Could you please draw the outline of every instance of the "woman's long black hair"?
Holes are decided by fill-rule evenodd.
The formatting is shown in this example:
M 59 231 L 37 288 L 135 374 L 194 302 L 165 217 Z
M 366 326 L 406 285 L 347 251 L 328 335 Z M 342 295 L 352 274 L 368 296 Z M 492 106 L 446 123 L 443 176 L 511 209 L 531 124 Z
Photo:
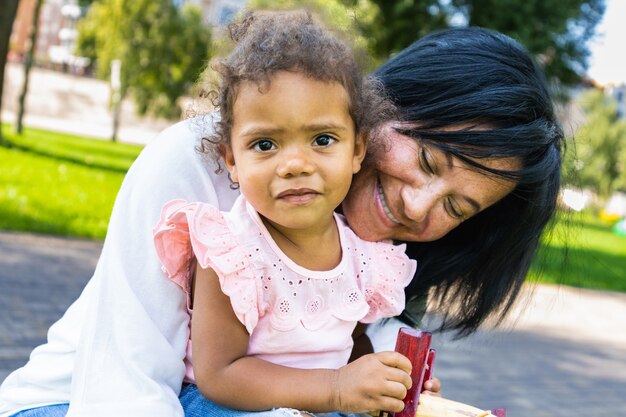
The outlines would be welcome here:
M 407 288 L 407 301 L 426 294 L 432 286 L 444 314 L 443 329 L 455 329 L 462 335 L 470 334 L 488 317 L 495 313 L 500 320 L 506 315 L 518 295 L 536 251 L 542 233 L 555 211 L 560 182 L 563 137 L 543 73 L 523 47 L 507 36 L 485 29 L 472 27 L 448 29 L 431 34 L 419 40 L 385 63 L 373 74 L 384 83 L 387 93 L 399 107 L 402 121 L 414 122 L 420 127 L 400 132 L 443 150 L 481 170 L 517 181 L 514 191 L 497 203 L 469 219 L 437 241 L 420 243 L 408 242 L 408 255 L 419 261 L 416 276 Z M 476 162 L 483 158 L 521 158 L 524 169 L 516 172 L 494 172 Z M 412 315 L 406 312 L 400 317 L 410 324 Z M 460 125 L 461 130 L 441 129 Z

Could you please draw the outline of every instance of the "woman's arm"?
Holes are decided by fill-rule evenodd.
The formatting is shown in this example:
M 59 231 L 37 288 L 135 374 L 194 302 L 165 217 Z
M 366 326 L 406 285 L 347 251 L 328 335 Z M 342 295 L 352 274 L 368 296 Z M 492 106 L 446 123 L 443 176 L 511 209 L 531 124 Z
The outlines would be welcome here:
M 194 150 L 199 136 L 189 128 L 192 122 L 188 121 L 170 127 L 145 148 L 128 173 L 116 200 L 103 250 L 93 277 L 89 285 L 91 289 L 83 314 L 81 326 L 73 330 L 80 331 L 73 368 L 69 415 L 107 415 L 144 417 L 162 417 L 183 416 L 183 411 L 178 398 L 185 370 L 183 362 L 188 338 L 188 314 L 185 307 L 185 293 L 165 276 L 155 250 L 152 230 L 157 222 L 164 203 L 174 198 L 182 198 L 192 201 L 205 201 L 215 204 L 224 202 L 212 177 L 212 167 Z M 228 190 L 228 180 L 225 175 L 223 189 Z
M 236 409 L 257 411 L 280 407 L 285 407 L 318 412 L 342 411 L 347 412 L 364 412 L 381 409 L 399 412 L 403 407 L 402 400 L 411 384 L 410 376 L 411 364 L 404 356 L 393 352 L 366 355 L 358 360 L 337 370 L 327 369 L 304 370 L 277 365 L 254 357 L 246 356 L 249 336 L 245 328 L 237 318 L 231 306 L 229 298 L 221 290 L 217 276 L 212 270 L 197 267 L 194 288 L 194 313 L 192 323 L 193 356 L 194 372 L 198 388 L 204 396 L 224 406 Z

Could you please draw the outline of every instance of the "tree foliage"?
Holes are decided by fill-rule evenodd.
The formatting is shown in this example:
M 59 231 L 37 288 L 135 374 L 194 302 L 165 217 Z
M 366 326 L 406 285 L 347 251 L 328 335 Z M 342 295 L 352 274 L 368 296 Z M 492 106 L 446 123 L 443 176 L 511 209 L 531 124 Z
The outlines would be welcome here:
M 375 6 L 374 17 L 360 18 L 357 13 L 358 24 L 366 38 L 370 39 L 372 51 L 380 61 L 403 49 L 415 40 L 434 30 L 459 25 L 480 26 L 497 30 L 518 40 L 542 63 L 548 76 L 566 85 L 577 83 L 588 67 L 589 49 L 588 42 L 595 34 L 595 30 L 605 10 L 605 0 L 396 0 L 340 0 L 349 7 L 361 7 L 365 1 Z
M 288 7 L 305 6 L 327 17 L 326 23 L 343 30 L 356 26 L 359 32 L 357 44 L 367 47 L 369 53 L 378 65 L 419 38 L 435 30 L 453 26 L 479 26 L 496 30 L 512 37 L 522 43 L 543 66 L 549 78 L 566 86 L 576 84 L 588 69 L 590 52 L 588 43 L 595 35 L 596 28 L 604 13 L 606 0 L 381 0 L 250 0 L 249 5 L 256 8 L 282 9 Z
M 626 187 L 626 120 L 619 118 L 616 101 L 599 90 L 592 90 L 580 97 L 580 104 L 586 116 L 585 124 L 578 131 L 575 138 L 576 146 L 569 149 L 565 162 L 565 172 L 575 173 L 569 177 L 569 182 L 582 187 L 590 187 L 597 191 L 599 195 L 606 197 L 616 190 Z
M 128 93 L 135 101 L 138 113 L 174 118 L 180 116 L 180 109 L 176 102 L 178 98 L 185 94 L 197 78 L 209 57 L 210 31 L 203 25 L 200 9 L 190 5 L 180 9 L 174 6 L 171 0 L 95 0 L 87 15 L 79 24 L 78 53 L 96 61 L 97 74 L 100 78 L 109 79 L 111 70 L 111 62 L 116 59 L 121 60 L 120 93 L 123 98 Z
M 588 44 L 595 34 L 595 30 L 605 11 L 605 0 L 452 0 L 452 3 L 465 13 L 469 25 L 483 26 L 500 31 L 518 40 L 527 47 L 532 54 L 539 58 L 548 76 L 555 79 L 566 85 L 571 85 L 577 82 L 588 67 L 590 53 Z
M 344 4 L 352 8 L 356 8 L 356 14 L 357 24 L 366 38 L 370 39 L 370 49 L 376 58 L 381 62 L 430 32 L 449 26 L 450 17 L 448 8 L 439 3 L 443 3 L 436 0 L 400 0 L 396 1 L 378 0 L 341 0 Z M 358 12 L 362 10 L 369 10 L 370 16 L 364 16 Z M 371 7 L 364 7 L 364 3 L 369 3 Z

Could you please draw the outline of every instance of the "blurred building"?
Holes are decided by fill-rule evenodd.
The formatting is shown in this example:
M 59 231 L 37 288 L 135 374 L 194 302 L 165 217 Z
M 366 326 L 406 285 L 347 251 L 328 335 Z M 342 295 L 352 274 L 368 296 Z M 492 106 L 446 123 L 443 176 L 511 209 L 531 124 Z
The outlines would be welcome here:
M 39 64 L 70 69 L 79 69 L 89 65 L 88 60 L 74 55 L 78 33 L 76 26 L 79 19 L 85 15 L 86 11 L 79 7 L 76 0 L 44 0 L 41 10 L 39 21 L 39 29 L 35 54 L 35 59 Z M 196 5 L 202 10 L 203 17 L 206 24 L 215 27 L 223 26 L 229 23 L 239 10 L 245 7 L 247 0 L 172 0 L 179 8 L 188 3 Z M 18 10 L 10 41 L 9 61 L 21 62 L 29 47 L 29 37 L 36 0 L 20 0 Z
M 41 64 L 73 70 L 79 70 L 87 66 L 89 62 L 84 58 L 75 56 L 74 54 L 78 33 L 76 27 L 77 22 L 84 15 L 83 11 L 78 5 L 76 0 L 45 0 L 41 8 L 37 41 L 35 52 L 35 60 Z M 10 53 L 9 58 L 13 61 L 21 61 L 29 48 L 29 36 L 36 0 L 20 0 L 18 11 L 14 24 L 10 42 Z

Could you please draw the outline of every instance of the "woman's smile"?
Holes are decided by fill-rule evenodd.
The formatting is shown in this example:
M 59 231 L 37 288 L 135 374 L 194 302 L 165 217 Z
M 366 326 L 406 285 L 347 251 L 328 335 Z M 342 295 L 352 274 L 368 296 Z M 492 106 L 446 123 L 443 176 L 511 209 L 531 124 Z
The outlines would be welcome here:
M 391 226 L 397 225 L 401 223 L 393 214 L 389 208 L 384 190 L 379 178 L 376 182 L 376 200 L 379 204 L 383 212 L 384 216 L 393 223 Z

